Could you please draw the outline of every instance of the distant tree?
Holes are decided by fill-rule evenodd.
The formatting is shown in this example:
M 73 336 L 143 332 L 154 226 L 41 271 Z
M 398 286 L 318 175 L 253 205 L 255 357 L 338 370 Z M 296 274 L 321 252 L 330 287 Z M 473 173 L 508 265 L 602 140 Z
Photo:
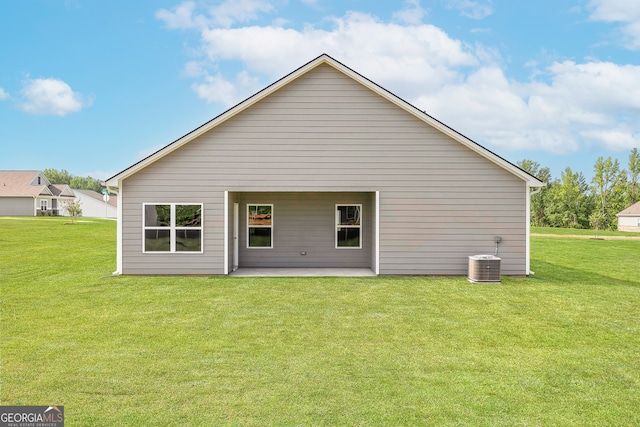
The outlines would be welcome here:
M 53 184 L 65 184 L 70 186 L 71 188 L 80 189 L 92 190 L 100 193 L 103 187 L 99 180 L 98 180 L 89 176 L 87 177 L 78 177 L 71 174 L 64 169 L 59 171 L 55 169 L 45 169 L 43 172 L 49 181 Z
M 612 160 L 610 156 L 605 160 L 601 155 L 597 160 L 594 166 L 594 176 L 592 180 L 592 191 L 598 202 L 598 209 L 604 219 L 604 223 L 603 228 L 615 228 L 617 223 L 617 217 L 615 216 L 620 206 L 620 201 L 624 199 L 624 194 L 620 195 L 620 190 L 626 186 L 626 171 L 620 171 L 619 160 Z
M 70 184 L 71 188 L 92 190 L 97 192 L 101 192 L 102 187 L 99 181 L 89 176 L 87 177 L 76 177 L 74 176 L 71 180 Z
M 629 156 L 627 190 L 626 206 L 630 206 L 640 200 L 640 154 L 637 148 L 633 148 Z
M 617 213 L 629 206 L 628 202 L 629 198 L 628 192 L 629 188 L 628 179 L 628 172 L 623 169 L 619 173 L 617 179 L 614 184 L 612 190 L 612 194 L 610 203 L 611 221 L 609 224 L 611 228 L 617 228 Z
M 74 222 L 74 218 L 82 214 L 82 210 L 81 205 L 79 201 L 74 200 L 72 201 L 66 201 L 64 202 L 64 206 L 68 214 L 70 215 L 72 225 Z
M 640 149 L 634 147 L 629 154 L 628 170 L 620 168 L 620 161 L 607 158 L 599 157 L 594 166 L 594 176 L 591 182 L 590 191 L 582 173 L 574 173 L 570 168 L 566 168 L 559 179 L 552 180 L 551 174 L 548 168 L 542 168 L 539 163 L 527 159 L 517 162 L 518 166 L 547 184 L 537 193 L 531 196 L 531 224 L 536 226 L 569 227 L 587 228 L 593 225 L 591 219 L 595 210 L 601 215 L 595 215 L 599 229 L 615 229 L 617 225 L 616 213 L 640 200 Z
M 605 217 L 600 210 L 594 210 L 591 215 L 590 214 L 589 220 L 591 227 L 591 228 L 595 230 L 595 237 L 598 238 L 598 230 L 603 229 L 606 223 L 606 219 Z
M 59 171 L 55 169 L 45 169 L 43 172 L 46 178 L 53 184 L 65 184 L 69 185 L 71 181 L 72 175 L 67 171 L 63 169 Z
M 592 208 L 591 198 L 587 194 L 589 187 L 582 173 L 580 172 L 573 172 L 568 166 L 562 173 L 559 181 L 556 181 L 549 191 L 548 204 L 548 212 L 549 222 L 558 227 L 575 228 L 589 228 L 589 218 Z
M 546 201 L 548 197 L 549 185 L 544 187 L 537 193 L 531 196 L 531 202 L 530 206 L 531 216 L 531 224 L 535 226 L 545 226 L 549 225 L 546 216 Z M 530 174 L 536 177 L 541 181 L 549 184 L 551 180 L 551 173 L 549 168 L 545 167 L 544 168 L 537 162 L 528 159 L 524 159 L 516 163 L 518 166 Z

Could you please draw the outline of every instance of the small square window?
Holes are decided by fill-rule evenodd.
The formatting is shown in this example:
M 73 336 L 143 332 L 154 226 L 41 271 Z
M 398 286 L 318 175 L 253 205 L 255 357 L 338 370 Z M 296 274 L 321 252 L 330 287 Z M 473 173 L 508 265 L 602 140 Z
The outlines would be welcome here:
M 176 252 L 200 252 L 202 249 L 202 231 L 198 229 L 181 229 L 176 231 Z
M 171 205 L 145 205 L 145 227 L 171 227 Z
M 171 252 L 171 237 L 170 229 L 166 229 L 149 229 L 145 230 L 145 252 Z

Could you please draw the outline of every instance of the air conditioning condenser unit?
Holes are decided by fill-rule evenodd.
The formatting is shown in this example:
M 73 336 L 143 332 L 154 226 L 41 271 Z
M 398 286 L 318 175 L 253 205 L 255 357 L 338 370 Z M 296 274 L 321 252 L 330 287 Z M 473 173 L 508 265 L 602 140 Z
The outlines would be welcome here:
M 494 283 L 498 283 L 501 281 L 500 276 L 500 266 L 501 258 L 493 255 L 475 255 L 469 256 L 468 275 L 468 280 L 472 282 Z

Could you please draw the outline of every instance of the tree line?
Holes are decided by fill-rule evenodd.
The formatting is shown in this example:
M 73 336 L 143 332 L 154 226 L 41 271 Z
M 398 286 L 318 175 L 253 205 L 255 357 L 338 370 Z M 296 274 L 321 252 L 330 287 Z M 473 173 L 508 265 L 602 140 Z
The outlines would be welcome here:
M 575 172 L 567 166 L 558 179 L 553 179 L 549 167 L 543 167 L 537 162 L 527 159 L 517 162 L 518 166 L 547 184 L 538 193 L 531 196 L 531 226 L 589 229 L 617 229 L 616 214 L 640 200 L 640 154 L 637 148 L 633 148 L 629 155 L 626 169 L 621 167 L 617 159 L 599 157 L 594 166 L 594 176 L 589 184 L 581 172 Z M 68 184 L 71 188 L 86 189 L 101 192 L 104 187 L 96 178 L 72 176 L 67 170 L 45 169 L 44 173 L 48 180 L 55 184 Z
M 73 189 L 81 189 L 92 190 L 100 193 L 104 187 L 99 180 L 89 176 L 83 177 L 74 176 L 64 169 L 60 170 L 52 169 L 45 169 L 43 172 L 46 178 L 53 184 L 64 184 L 68 185 Z
M 531 196 L 531 225 L 535 226 L 590 229 L 617 229 L 617 219 L 616 214 L 640 200 L 640 154 L 637 148 L 632 148 L 625 170 L 617 159 L 599 157 L 594 166 L 594 176 L 589 184 L 581 172 L 575 172 L 567 166 L 559 178 L 552 179 L 550 169 L 542 166 L 537 162 L 525 159 L 516 163 L 523 169 L 547 184 L 540 192 Z

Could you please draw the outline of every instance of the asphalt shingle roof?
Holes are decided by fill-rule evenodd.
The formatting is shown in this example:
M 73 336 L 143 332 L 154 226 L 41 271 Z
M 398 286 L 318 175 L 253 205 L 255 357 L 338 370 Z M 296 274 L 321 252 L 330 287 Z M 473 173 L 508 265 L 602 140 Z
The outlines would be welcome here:
M 619 215 L 624 215 L 622 216 L 631 215 L 636 215 L 640 216 L 640 202 L 638 202 L 633 205 L 625 209 L 618 214 Z

